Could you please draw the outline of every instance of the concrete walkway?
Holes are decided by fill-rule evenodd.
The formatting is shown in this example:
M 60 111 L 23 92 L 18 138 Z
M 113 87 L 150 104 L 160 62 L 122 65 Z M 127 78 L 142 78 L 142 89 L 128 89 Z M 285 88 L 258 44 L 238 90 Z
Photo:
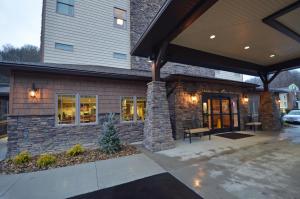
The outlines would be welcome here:
M 204 198 L 213 199 L 286 199 L 293 199 L 300 198 L 300 193 L 299 189 L 300 185 L 300 126 L 296 128 L 289 128 L 277 133 L 273 132 L 272 135 L 263 135 L 236 140 L 220 141 L 217 136 L 213 138 L 214 142 L 210 142 L 216 147 L 212 148 L 206 144 L 207 141 L 203 141 L 204 145 L 200 145 L 197 141 L 191 144 L 179 142 L 176 149 L 154 153 L 149 153 L 145 151 L 147 155 L 175 177 L 199 194 Z M 219 142 L 220 146 L 216 146 Z M 231 144 L 230 148 L 227 144 Z M 198 153 L 196 152 L 198 147 Z
M 26 198 L 35 199 L 56 199 L 65 198 L 86 193 L 120 184 L 165 172 L 160 166 L 143 154 L 129 156 L 115 159 L 107 160 L 61 168 L 24 174 L 12 175 L 0 175 L 0 199 L 22 199 Z
M 207 135 L 201 138 L 201 139 L 197 137 L 193 137 L 193 142 L 190 144 L 187 138 L 185 141 L 181 140 L 177 140 L 176 144 L 176 148 L 159 152 L 157 153 L 163 155 L 170 157 L 177 157 L 182 161 L 186 161 L 190 159 L 198 158 L 203 159 L 208 159 L 215 156 L 220 154 L 224 154 L 239 150 L 239 149 L 255 145 L 260 143 L 264 143 L 274 139 L 274 135 L 270 135 L 269 133 L 263 132 L 243 131 L 239 131 L 236 133 L 249 134 L 254 135 L 254 136 L 242 139 L 238 139 L 236 140 L 225 138 L 218 136 L 213 136 L 210 141 Z

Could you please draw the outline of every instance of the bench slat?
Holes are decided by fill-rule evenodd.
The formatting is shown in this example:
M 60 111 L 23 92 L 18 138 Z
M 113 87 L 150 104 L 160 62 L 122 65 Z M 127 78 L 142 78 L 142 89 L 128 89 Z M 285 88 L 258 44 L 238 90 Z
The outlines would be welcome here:
M 210 129 L 208 128 L 197 128 L 195 129 L 191 129 L 187 130 L 190 131 L 188 132 L 193 134 L 198 133 L 204 133 L 210 131 Z

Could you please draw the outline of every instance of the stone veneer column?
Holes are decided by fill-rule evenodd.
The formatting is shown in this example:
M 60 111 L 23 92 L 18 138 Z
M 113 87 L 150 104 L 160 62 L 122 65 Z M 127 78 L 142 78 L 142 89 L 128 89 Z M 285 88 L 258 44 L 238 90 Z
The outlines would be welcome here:
M 172 132 L 170 119 L 169 108 L 166 93 L 166 87 L 165 82 L 157 81 L 153 81 L 148 84 L 147 97 L 146 116 L 144 126 L 144 139 L 143 143 L 145 147 L 149 150 L 153 152 L 158 151 L 169 149 L 175 147 L 175 143 L 172 137 Z
M 260 105 L 259 110 L 260 116 L 260 120 L 262 123 L 262 129 L 265 130 L 269 131 L 270 130 L 280 130 L 282 126 L 281 124 L 279 110 L 275 101 L 275 99 L 271 92 L 267 91 L 265 91 L 261 94 L 260 99 Z

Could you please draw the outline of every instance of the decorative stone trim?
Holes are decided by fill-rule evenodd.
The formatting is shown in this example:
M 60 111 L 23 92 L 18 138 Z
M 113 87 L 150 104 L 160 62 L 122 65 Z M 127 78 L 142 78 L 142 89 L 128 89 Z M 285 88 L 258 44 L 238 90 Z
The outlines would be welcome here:
M 172 136 L 172 132 L 170 119 L 169 108 L 166 93 L 166 87 L 165 82 L 153 81 L 148 84 L 147 96 L 146 117 L 144 129 L 144 139 L 143 143 L 145 147 L 152 152 L 164 150 L 174 148 L 175 144 Z

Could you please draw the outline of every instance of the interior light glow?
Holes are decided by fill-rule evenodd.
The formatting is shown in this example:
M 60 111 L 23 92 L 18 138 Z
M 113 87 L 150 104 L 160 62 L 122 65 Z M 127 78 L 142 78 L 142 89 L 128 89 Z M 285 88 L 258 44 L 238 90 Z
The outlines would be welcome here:
M 211 39 L 215 39 L 216 36 L 215 35 L 211 35 L 210 38 Z
M 117 24 L 122 26 L 124 24 L 124 20 L 122 19 L 117 19 L 116 22 Z
M 250 46 L 245 46 L 244 49 L 246 50 L 250 49 Z
M 273 58 L 275 57 L 275 54 L 272 54 L 268 57 Z

